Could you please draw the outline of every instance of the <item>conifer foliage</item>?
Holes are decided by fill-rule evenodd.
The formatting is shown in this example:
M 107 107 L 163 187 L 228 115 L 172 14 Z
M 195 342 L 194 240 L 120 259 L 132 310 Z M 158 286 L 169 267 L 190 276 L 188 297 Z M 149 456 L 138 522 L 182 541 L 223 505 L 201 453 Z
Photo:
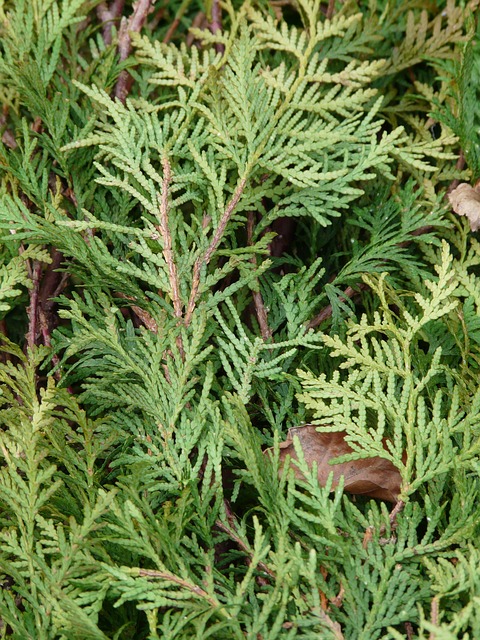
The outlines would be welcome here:
M 480 59 L 474 1 L 439 0 L 424 7 L 414 0 L 331 1 L 307 0 L 173 0 L 0 0 L 0 573 L 0 637 L 22 639 L 343 639 L 479 637 L 480 407 L 480 247 L 466 220 L 449 211 L 445 194 L 461 181 L 474 184 L 480 176 L 478 89 Z M 308 422 L 311 438 L 337 445 L 320 456 L 298 430 Z M 362 476 L 354 492 L 350 475 Z M 374 458 L 367 481 L 361 473 Z

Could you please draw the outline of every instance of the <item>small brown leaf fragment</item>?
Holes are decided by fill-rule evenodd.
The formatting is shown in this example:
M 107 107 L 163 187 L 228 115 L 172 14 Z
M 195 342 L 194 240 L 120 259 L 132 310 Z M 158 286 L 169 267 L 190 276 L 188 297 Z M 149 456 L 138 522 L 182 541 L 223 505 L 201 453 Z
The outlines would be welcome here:
M 333 471 L 333 478 L 332 491 L 339 483 L 340 477 L 344 476 L 344 490 L 347 492 L 393 502 L 397 502 L 401 487 L 401 476 L 399 470 L 390 461 L 377 456 L 334 464 L 330 464 L 330 460 L 352 453 L 352 449 L 345 441 L 346 432 L 337 432 L 319 433 L 313 424 L 289 429 L 287 440 L 279 445 L 280 449 L 281 472 L 287 456 L 294 460 L 298 459 L 293 444 L 294 435 L 298 437 L 307 464 L 311 467 L 316 461 L 319 482 L 322 486 L 326 485 L 329 476 Z M 303 475 L 296 466 L 292 465 L 296 477 L 303 480 Z
M 473 187 L 466 183 L 462 183 L 447 195 L 454 212 L 462 216 L 466 216 L 469 221 L 471 230 L 475 232 L 480 228 L 480 192 L 477 186 Z

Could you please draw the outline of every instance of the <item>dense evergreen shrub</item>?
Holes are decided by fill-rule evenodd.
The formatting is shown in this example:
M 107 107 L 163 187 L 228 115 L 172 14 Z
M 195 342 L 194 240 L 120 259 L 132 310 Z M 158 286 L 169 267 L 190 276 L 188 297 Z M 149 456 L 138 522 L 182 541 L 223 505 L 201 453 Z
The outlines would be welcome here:
M 474 184 L 480 176 L 478 89 L 480 59 L 474 2 L 396 0 L 321 2 L 317 0 L 178 1 L 0 0 L 0 79 L 2 143 L 0 147 L 0 636 L 22 639 L 353 638 L 480 638 L 480 393 L 480 246 L 466 220 L 451 213 L 445 194 L 461 180 Z

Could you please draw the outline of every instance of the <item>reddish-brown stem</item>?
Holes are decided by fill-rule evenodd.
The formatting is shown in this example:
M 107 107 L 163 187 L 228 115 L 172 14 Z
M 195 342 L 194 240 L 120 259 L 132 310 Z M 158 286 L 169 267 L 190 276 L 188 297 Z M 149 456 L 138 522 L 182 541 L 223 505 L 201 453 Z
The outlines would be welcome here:
M 335 0 L 329 0 L 327 9 L 326 14 L 325 13 L 326 18 L 330 20 L 333 17 L 335 5 Z
M 337 595 L 331 598 L 330 599 L 331 604 L 337 607 L 341 607 L 343 602 L 343 599 L 345 595 L 345 589 L 342 583 L 340 583 L 339 591 Z
M 17 144 L 12 132 L 6 128 L 2 134 L 2 142 L 12 150 L 16 148 Z M 2 113 L 0 116 L 0 129 L 7 125 L 7 118 L 9 109 L 7 105 L 3 105 Z
M 58 296 L 64 289 L 69 276 L 66 272 L 62 274 L 57 271 L 62 263 L 63 255 L 61 252 L 54 248 L 51 252 L 52 261 L 47 269 L 43 279 L 40 294 L 42 307 L 49 311 L 52 307 L 54 303 L 52 299 Z
M 226 227 L 236 206 L 238 203 L 244 190 L 246 183 L 246 178 L 243 178 L 240 182 L 235 192 L 225 210 L 212 240 L 204 256 L 203 263 L 208 264 L 214 252 L 217 248 L 224 233 Z
M 242 178 L 239 183 L 221 218 L 219 224 L 211 241 L 205 253 L 196 260 L 193 269 L 192 288 L 188 303 L 184 322 L 187 327 L 190 323 L 196 306 L 200 282 L 201 268 L 209 263 L 211 258 L 222 238 L 228 223 L 242 195 L 247 181 L 246 178 Z
M 308 329 L 314 328 L 332 316 L 332 307 L 330 303 L 318 314 L 308 323 Z M 357 284 L 355 289 L 349 286 L 345 290 L 340 298 L 340 301 L 343 302 L 359 293 L 359 291 L 368 289 L 367 285 L 363 283 Z
M 184 15 L 190 4 L 190 0 L 184 0 L 180 5 L 172 22 L 169 27 L 165 36 L 164 35 L 163 43 L 165 44 L 169 43 L 179 25 L 181 20 Z
M 398 500 L 389 515 L 389 520 L 391 528 L 395 528 L 396 526 L 396 519 L 398 515 L 403 509 L 405 506 L 405 502 L 401 500 Z M 384 533 L 386 529 L 383 525 L 379 533 Z
M 390 529 L 393 530 L 396 528 L 397 524 L 396 520 L 398 515 L 403 509 L 405 506 L 405 502 L 401 500 L 398 500 L 389 515 L 389 519 Z M 366 530 L 364 536 L 362 546 L 366 549 L 371 541 L 375 530 L 373 526 L 369 526 Z M 381 536 L 385 533 L 387 528 L 386 525 L 382 525 L 379 530 L 379 536 Z
M 44 309 L 40 306 L 38 310 L 39 322 L 40 330 L 42 337 L 44 345 L 51 348 L 51 340 L 49 322 L 47 318 L 47 314 Z M 57 354 L 53 354 L 52 358 L 52 362 L 56 368 L 59 364 L 60 360 Z M 61 378 L 61 371 L 57 368 L 53 375 L 58 382 Z M 70 391 L 71 392 L 70 388 L 66 388 Z
M 213 0 L 212 4 L 211 13 L 211 21 L 208 26 L 210 31 L 214 34 L 222 30 L 222 18 L 221 9 L 220 5 L 219 0 Z M 224 45 L 221 43 L 215 43 L 215 49 L 217 53 L 224 53 L 225 49 Z
M 164 158 L 162 162 L 164 175 L 160 200 L 159 215 L 160 224 L 156 227 L 162 237 L 163 245 L 163 255 L 168 267 L 172 300 L 174 308 L 174 313 L 177 318 L 181 318 L 183 308 L 180 293 L 177 268 L 172 247 L 172 240 L 168 222 L 168 195 L 171 178 L 171 168 L 168 159 Z
M 199 586 L 191 583 L 176 575 L 166 571 L 161 571 L 146 569 L 138 569 L 138 575 L 144 577 L 164 580 L 175 583 L 209 602 L 209 604 L 215 608 L 219 606 L 218 602 Z
M 140 307 L 136 305 L 132 305 L 131 308 L 132 312 L 137 316 L 140 321 L 147 329 L 153 333 L 158 333 L 158 326 L 156 322 L 148 312 Z M 131 301 L 135 301 L 135 297 L 127 295 L 122 292 L 115 292 L 115 296 Z
M 137 0 L 133 6 L 133 12 L 131 16 L 128 20 L 124 17 L 121 22 L 118 40 L 118 49 L 120 60 L 126 60 L 131 51 L 131 32 L 139 32 L 145 23 L 151 7 L 152 0 Z M 115 97 L 124 103 L 133 83 L 131 75 L 124 69 L 120 74 L 114 92 Z
M 115 22 L 119 20 L 123 10 L 125 0 L 114 0 L 109 7 L 106 2 L 101 2 L 97 7 L 97 15 L 103 26 L 102 33 L 103 39 L 106 45 L 111 44 L 112 38 L 112 27 Z
M 259 325 L 262 337 L 267 342 L 273 335 L 268 323 L 268 317 L 261 292 L 259 291 L 252 291 L 252 295 L 254 303 L 257 320 Z M 247 215 L 247 243 L 251 246 L 253 242 L 254 212 L 250 211 Z M 256 267 L 256 256 L 252 255 L 250 260 Z M 257 285 L 259 288 L 259 282 L 257 277 Z
M 217 31 L 221 31 L 222 25 L 221 9 L 220 7 L 219 0 L 213 0 L 212 4 L 211 13 L 211 21 L 209 25 L 210 30 L 214 35 Z
M 180 23 L 180 19 L 179 18 L 175 18 L 170 25 L 165 36 L 164 35 L 163 42 L 164 44 L 168 44 L 173 36 Z
M 166 8 L 167 7 L 163 6 L 155 12 L 152 18 L 148 21 L 148 25 L 147 25 L 149 32 L 151 32 L 155 31 L 165 14 L 165 10 Z
M 56 249 L 52 249 L 51 255 L 52 261 L 44 271 L 42 276 L 42 264 L 38 261 L 34 261 L 32 267 L 29 271 L 32 282 L 32 288 L 30 292 L 30 303 L 27 309 L 29 323 L 26 338 L 27 345 L 30 349 L 39 342 L 49 347 L 51 346 L 51 332 L 54 325 L 54 318 L 52 312 L 55 303 L 54 300 L 65 288 L 68 278 L 67 272 L 62 274 L 57 271 L 63 259 L 63 254 Z M 58 357 L 54 356 L 53 363 L 58 364 Z
M 203 28 L 205 24 L 206 20 L 205 14 L 202 12 L 198 12 L 194 18 L 192 22 L 191 29 L 196 29 Z M 190 31 L 187 36 L 186 41 L 187 47 L 191 47 L 195 41 L 195 35 Z
M 27 309 L 28 321 L 28 329 L 26 339 L 28 348 L 32 349 L 36 342 L 37 333 L 39 292 L 40 282 L 40 277 L 42 268 L 42 264 L 38 261 L 34 261 L 31 273 L 32 287 L 30 290 L 30 303 Z
M 171 294 L 174 310 L 174 315 L 180 320 L 183 314 L 183 305 L 181 299 L 177 268 L 172 247 L 172 240 L 168 222 L 168 199 L 169 187 L 171 180 L 171 168 L 167 158 L 163 158 L 162 164 L 164 175 L 162 185 L 162 192 L 160 197 L 159 216 L 160 224 L 156 227 L 162 237 L 163 245 L 163 255 L 167 264 L 169 275 Z M 182 338 L 179 335 L 176 342 L 183 359 L 184 354 Z
M 438 625 L 439 615 L 439 597 L 435 596 L 432 600 L 431 605 L 431 623 L 436 626 Z M 429 640 L 435 640 L 436 636 L 436 632 L 432 630 L 429 636 Z

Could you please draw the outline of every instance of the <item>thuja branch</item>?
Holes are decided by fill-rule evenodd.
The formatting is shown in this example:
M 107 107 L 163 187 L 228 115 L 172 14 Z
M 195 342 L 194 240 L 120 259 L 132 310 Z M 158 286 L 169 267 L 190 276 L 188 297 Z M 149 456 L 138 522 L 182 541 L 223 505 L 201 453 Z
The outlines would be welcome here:
M 308 322 L 307 329 L 312 329 L 316 327 L 326 320 L 330 318 L 332 314 L 332 305 L 328 304 L 325 308 L 320 311 L 313 319 Z M 369 288 L 367 284 L 363 283 L 356 283 L 353 287 L 348 285 L 339 300 L 343 303 L 348 299 L 352 299 L 362 291 L 366 290 Z M 425 226 L 412 231 L 411 234 L 412 238 L 432 232 L 432 226 Z M 406 247 L 412 242 L 410 240 L 396 244 L 399 247 Z
M 133 6 L 133 13 L 129 19 L 123 18 L 121 23 L 118 40 L 118 48 L 120 60 L 126 60 L 132 49 L 130 32 L 139 32 L 143 26 L 150 11 L 152 0 L 138 0 Z M 130 90 L 132 83 L 132 78 L 128 71 L 124 70 L 120 74 L 114 92 L 115 96 L 122 102 L 124 102 Z
M 158 327 L 157 323 L 148 312 L 137 305 L 133 304 L 131 307 L 131 310 L 142 324 L 150 331 L 154 333 L 158 333 Z M 122 292 L 116 292 L 113 294 L 117 297 L 131 301 L 135 301 L 134 297 L 127 295 Z
M 308 329 L 312 329 L 316 327 L 326 320 L 331 317 L 333 309 L 331 304 L 328 304 L 325 308 L 320 311 L 312 320 L 310 320 L 307 326 Z M 344 302 L 348 299 L 352 298 L 361 291 L 368 289 L 368 285 L 364 283 L 359 283 L 355 285 L 356 288 L 349 286 L 344 290 L 344 295 L 339 298 L 340 302 Z
M 208 602 L 213 607 L 221 612 L 225 617 L 230 618 L 231 616 L 226 611 L 219 601 L 211 596 L 203 589 L 197 585 L 187 580 L 167 571 L 160 571 L 140 568 L 128 570 L 128 573 L 152 579 L 164 580 L 176 584 Z
M 228 516 L 231 526 L 230 527 L 225 524 L 221 520 L 217 520 L 215 524 L 217 528 L 227 534 L 231 540 L 235 542 L 241 550 L 249 556 L 249 563 L 253 557 L 253 552 L 251 549 L 238 534 L 235 529 L 235 520 L 232 514 Z M 268 575 L 271 579 L 276 580 L 277 576 L 264 562 L 260 561 L 257 565 L 261 571 Z
M 189 325 L 191 321 L 196 305 L 200 283 L 201 269 L 209 263 L 222 238 L 228 223 L 243 193 L 247 180 L 246 178 L 242 178 L 224 212 L 210 244 L 204 254 L 197 259 L 194 265 L 192 287 L 185 317 L 185 325 Z
M 182 318 L 182 304 L 179 285 L 177 268 L 172 248 L 172 240 L 168 222 L 168 197 L 169 187 L 171 180 L 171 168 L 168 159 L 164 158 L 162 164 L 164 176 L 162 184 L 162 192 L 159 198 L 160 205 L 159 208 L 159 223 L 156 227 L 162 237 L 163 245 L 163 255 L 168 267 L 172 300 L 174 308 L 174 313 L 177 318 Z
M 243 551 L 249 556 L 249 561 L 253 560 L 253 552 L 240 537 L 234 529 L 235 523 L 233 515 L 229 513 L 229 508 L 227 508 L 227 515 L 230 525 L 230 527 L 218 519 L 215 524 L 217 528 L 226 533 L 239 547 Z M 332 631 L 335 640 L 344 640 L 339 623 L 334 621 L 324 610 L 320 609 L 318 612 L 326 626 Z M 264 563 L 260 561 L 257 566 L 262 571 L 272 580 L 276 581 L 278 578 L 276 574 Z

